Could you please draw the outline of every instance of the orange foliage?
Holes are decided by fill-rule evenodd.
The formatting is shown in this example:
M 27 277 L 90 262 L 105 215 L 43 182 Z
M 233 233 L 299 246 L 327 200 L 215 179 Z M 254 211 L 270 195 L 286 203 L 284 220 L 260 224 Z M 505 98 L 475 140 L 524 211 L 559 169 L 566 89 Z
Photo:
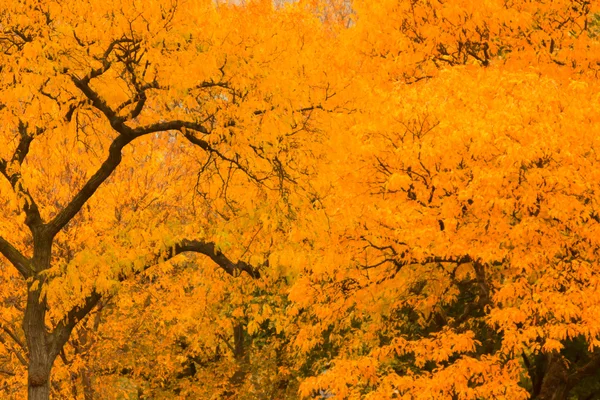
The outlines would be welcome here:
M 7 398 L 87 398 L 260 398 L 547 399 L 592 398 L 598 391 L 600 329 L 599 262 L 600 103 L 596 94 L 600 30 L 599 4 L 589 1 L 333 0 L 221 2 L 205 1 L 25 1 L 8 1 L 0 16 L 0 283 L 0 393 Z

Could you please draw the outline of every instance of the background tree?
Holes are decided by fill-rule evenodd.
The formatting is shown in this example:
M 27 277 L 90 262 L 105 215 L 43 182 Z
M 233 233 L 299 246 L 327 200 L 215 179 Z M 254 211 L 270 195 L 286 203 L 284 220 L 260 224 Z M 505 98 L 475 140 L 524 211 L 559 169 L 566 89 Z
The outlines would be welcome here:
M 333 158 L 339 162 L 323 169 L 320 186 L 334 185 L 323 204 L 329 212 L 329 243 L 320 247 L 323 255 L 308 264 L 290 292 L 291 306 L 298 317 L 295 349 L 307 362 L 311 377 L 302 381 L 301 394 L 318 399 L 320 392 L 342 398 L 530 398 L 543 399 L 594 398 L 598 394 L 597 309 L 597 241 L 588 234 L 596 229 L 596 168 L 597 107 L 592 89 L 596 81 L 594 53 L 590 50 L 599 44 L 590 28 L 594 19 L 591 3 L 488 3 L 477 13 L 461 2 L 394 2 L 377 4 L 356 3 L 357 25 L 348 32 L 349 44 L 364 56 L 361 76 L 372 88 L 343 135 L 331 134 Z M 493 37 L 512 51 L 494 51 L 484 63 L 465 46 L 482 26 L 506 28 L 503 18 L 508 14 L 528 19 L 521 31 L 530 31 L 526 36 L 495 33 Z M 410 20 L 425 6 L 437 22 L 418 40 Z M 557 20 L 579 25 L 582 30 L 562 32 Z M 464 20 L 455 22 L 444 14 L 449 9 Z M 550 49 L 544 35 L 553 35 L 555 49 Z M 440 55 L 439 44 L 455 49 Z M 570 62 L 557 62 L 558 53 Z M 524 13 L 529 6 L 538 10 Z

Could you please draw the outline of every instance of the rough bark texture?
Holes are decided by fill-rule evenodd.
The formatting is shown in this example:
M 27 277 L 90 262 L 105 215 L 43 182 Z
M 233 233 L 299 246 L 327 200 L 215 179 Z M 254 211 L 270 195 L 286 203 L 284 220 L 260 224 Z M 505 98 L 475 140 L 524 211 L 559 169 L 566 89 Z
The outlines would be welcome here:
M 29 292 L 28 296 L 27 307 L 24 320 L 24 330 L 26 335 L 29 352 L 28 385 L 29 400 L 35 400 L 48 399 L 49 395 L 50 379 L 50 372 L 55 356 L 53 354 L 52 343 L 44 325 L 46 310 L 46 306 L 39 301 L 40 290 L 34 290 Z
M 23 323 L 23 327 L 27 342 L 29 353 L 28 380 L 28 395 L 30 400 L 45 400 L 49 398 L 50 382 L 50 372 L 57 353 L 51 335 L 46 329 L 45 322 L 47 307 L 46 302 L 41 297 L 41 289 L 43 282 L 34 275 L 34 279 L 29 286 L 26 308 Z M 51 240 L 34 236 L 34 254 L 32 264 L 37 272 L 49 268 L 51 253 Z

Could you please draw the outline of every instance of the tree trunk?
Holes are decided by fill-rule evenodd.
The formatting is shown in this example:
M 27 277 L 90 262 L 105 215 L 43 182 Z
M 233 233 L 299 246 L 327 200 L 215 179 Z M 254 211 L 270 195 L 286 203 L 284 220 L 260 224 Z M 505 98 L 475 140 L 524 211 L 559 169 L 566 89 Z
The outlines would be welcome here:
M 28 392 L 28 400 L 49 400 L 49 379 L 43 385 L 39 386 L 33 386 L 31 383 L 31 373 L 30 376 Z
M 50 388 L 50 373 L 53 362 L 56 357 L 50 338 L 45 326 L 46 305 L 43 299 L 40 303 L 40 288 L 33 290 L 29 290 L 28 297 L 23 326 L 27 341 L 29 353 L 28 380 L 28 395 L 29 400 L 48 400 Z
M 237 398 L 239 388 L 243 385 L 246 378 L 249 361 L 249 354 L 245 345 L 245 330 L 242 322 L 236 322 L 233 329 L 234 347 L 233 346 L 234 353 L 234 357 L 238 365 L 238 369 L 229 379 L 229 388 L 223 395 L 224 398 L 229 399 Z
M 561 357 L 555 354 L 551 354 L 548 358 L 547 368 L 543 378 L 540 393 L 538 397 L 539 400 L 567 400 L 570 389 L 568 381 L 568 373 L 564 362 Z
M 45 232 L 39 231 L 33 232 L 34 244 L 32 263 L 34 272 L 33 279 L 28 282 L 28 288 L 26 308 L 23 321 L 23 328 L 26 338 L 29 354 L 28 377 L 28 400 L 49 400 L 50 392 L 50 375 L 53 363 L 58 353 L 52 335 L 47 329 L 45 323 L 47 308 L 46 300 L 40 295 L 45 279 L 38 273 L 47 270 L 50 266 L 52 243 L 52 239 L 45 236 Z
M 230 382 L 235 386 L 241 386 L 244 382 L 247 372 L 247 366 L 249 363 L 249 354 L 246 348 L 245 343 L 245 332 L 243 324 L 241 322 L 237 322 L 234 326 L 233 334 L 234 338 L 234 356 L 238 364 L 238 369 L 230 379 Z

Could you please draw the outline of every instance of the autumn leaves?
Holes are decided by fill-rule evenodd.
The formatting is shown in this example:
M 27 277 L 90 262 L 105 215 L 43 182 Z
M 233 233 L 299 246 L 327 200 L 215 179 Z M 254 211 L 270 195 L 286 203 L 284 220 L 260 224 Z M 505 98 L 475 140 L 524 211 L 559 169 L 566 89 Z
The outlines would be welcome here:
M 562 396 L 594 396 L 599 344 L 598 249 L 598 159 L 597 36 L 594 4 L 584 1 L 531 2 L 405 1 L 303 1 L 273 6 L 268 0 L 235 7 L 206 1 L 187 3 L 133 1 L 68 3 L 11 2 L 1 16 L 0 149 L 0 252 L 3 256 L 0 364 L 8 379 L 2 389 L 7 396 L 46 399 L 49 395 L 109 399 L 119 395 L 173 398 L 294 398 L 328 392 L 340 398 L 547 398 L 553 390 Z

